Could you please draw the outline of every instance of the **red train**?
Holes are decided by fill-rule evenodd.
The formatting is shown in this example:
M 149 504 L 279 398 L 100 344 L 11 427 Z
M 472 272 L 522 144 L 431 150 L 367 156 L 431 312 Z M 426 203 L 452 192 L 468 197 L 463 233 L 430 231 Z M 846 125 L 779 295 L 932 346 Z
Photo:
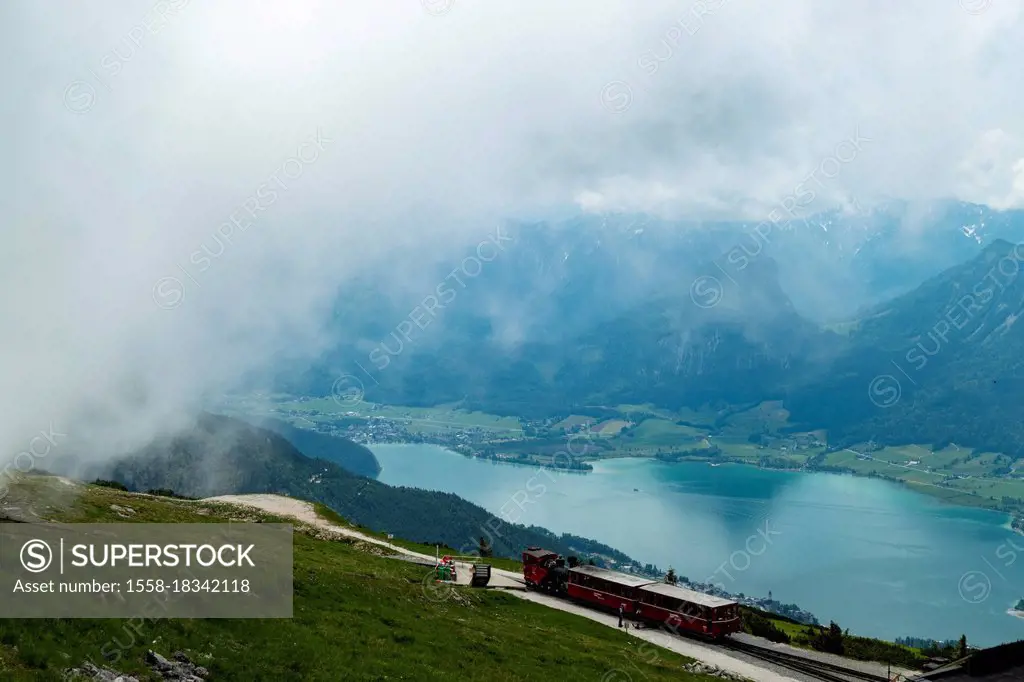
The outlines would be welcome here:
M 736 602 L 637 576 L 592 566 L 579 565 L 572 556 L 568 562 L 554 552 L 531 546 L 522 555 L 525 581 L 528 588 L 538 589 L 616 612 L 621 605 L 625 613 L 632 618 L 656 624 L 664 624 L 674 631 L 685 631 L 716 639 L 741 630 L 739 607 Z

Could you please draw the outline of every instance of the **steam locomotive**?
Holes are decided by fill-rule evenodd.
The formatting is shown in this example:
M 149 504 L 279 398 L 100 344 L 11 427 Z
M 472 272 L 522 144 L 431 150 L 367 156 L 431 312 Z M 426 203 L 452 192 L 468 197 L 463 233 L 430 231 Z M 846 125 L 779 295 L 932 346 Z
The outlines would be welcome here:
M 739 611 L 739 606 L 736 602 L 642 577 L 587 565 L 580 565 L 576 557 L 563 558 L 554 552 L 537 547 L 529 547 L 522 555 L 524 578 L 528 589 L 535 589 L 602 609 L 618 612 L 620 606 L 627 617 L 653 624 L 663 624 L 673 631 L 686 632 L 716 640 L 742 629 Z

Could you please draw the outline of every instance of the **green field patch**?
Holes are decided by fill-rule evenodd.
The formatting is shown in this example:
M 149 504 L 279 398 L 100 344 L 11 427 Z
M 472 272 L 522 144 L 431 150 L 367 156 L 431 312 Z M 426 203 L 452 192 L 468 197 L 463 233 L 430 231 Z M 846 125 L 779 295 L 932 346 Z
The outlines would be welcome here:
M 799 468 L 805 465 L 809 456 L 816 454 L 818 450 L 810 451 L 797 451 L 788 447 L 784 450 L 780 447 L 763 447 L 748 441 L 723 436 L 712 438 L 708 443 L 718 446 L 726 456 L 756 462 L 767 457 L 778 463 L 785 461 L 790 463 L 791 468 Z
M 849 466 L 858 461 L 855 453 L 851 452 L 848 450 L 840 450 L 828 454 L 824 460 L 824 464 L 828 466 L 833 466 L 842 467 Z
M 971 478 L 954 480 L 949 483 L 953 487 L 970 493 L 1000 501 L 1003 497 L 1009 497 L 1024 500 L 1024 481 L 1017 479 L 997 479 L 973 477 Z
M 909 462 L 917 462 L 927 466 L 932 459 L 934 454 L 930 448 L 919 445 L 903 445 L 897 446 L 887 447 L 869 454 L 876 458 L 908 465 Z
M 712 443 L 720 448 L 727 456 L 736 458 L 756 460 L 765 456 L 778 456 L 782 454 L 779 450 L 772 448 L 761 448 L 750 442 L 736 440 L 720 437 L 712 439 Z
M 867 475 L 871 474 L 928 484 L 937 484 L 944 478 L 941 474 L 931 473 L 916 467 L 909 467 L 901 463 L 891 463 L 880 457 L 874 457 L 880 453 L 870 453 L 871 459 L 862 459 L 854 452 L 844 450 L 831 453 L 826 457 L 824 465 L 847 468 L 858 474 Z
M 904 457 L 920 456 L 920 446 L 905 446 L 901 448 L 890 448 L 869 454 L 873 457 L 884 453 L 893 459 L 891 463 L 881 458 L 864 460 L 851 451 L 841 451 L 830 453 L 823 464 L 830 466 L 842 467 L 861 475 L 877 475 L 901 481 L 918 491 L 954 504 L 969 506 L 983 506 L 991 508 L 993 500 L 998 501 L 1004 496 L 1024 499 L 1024 481 L 1009 479 L 992 479 L 978 478 L 948 479 L 949 472 L 929 472 L 920 467 L 896 463 L 897 451 Z
M 630 422 L 622 419 L 610 419 L 593 426 L 590 430 L 590 432 L 603 437 L 612 437 L 617 435 L 624 429 L 630 426 Z
M 680 446 L 699 447 L 698 440 L 703 438 L 707 434 L 703 430 L 660 419 L 647 419 L 621 435 L 619 441 L 626 445 L 636 447 Z
M 891 446 L 872 452 L 864 453 L 879 461 L 880 466 L 887 462 L 900 466 L 907 467 L 906 471 L 918 470 L 922 472 L 931 471 L 937 473 L 947 469 L 949 463 L 954 460 L 956 456 L 966 456 L 968 451 L 950 452 L 948 448 L 942 451 L 936 452 L 929 447 L 921 445 L 911 444 L 912 445 Z M 937 478 L 919 480 L 939 480 Z M 907 472 L 905 476 L 911 476 Z
M 715 422 L 718 416 L 717 411 L 710 409 L 705 409 L 695 410 L 688 408 L 681 408 L 674 414 L 674 421 L 683 422 L 700 425 L 706 425 L 710 428 Z
M 642 414 L 653 415 L 660 418 L 674 421 L 678 418 L 677 414 L 668 409 L 657 407 L 652 404 L 620 404 L 615 409 L 620 413 L 629 417 Z
M 978 495 L 952 487 L 918 483 L 911 481 L 906 481 L 907 486 L 916 491 L 941 500 L 947 503 L 962 506 L 991 508 L 990 500 Z
M 781 401 L 765 401 L 756 406 L 744 411 L 735 413 L 727 417 L 724 421 L 724 427 L 734 433 L 742 432 L 744 435 L 759 432 L 766 427 L 773 430 L 781 428 L 788 425 L 789 412 L 783 408 Z
M 963 474 L 975 476 L 983 476 L 990 475 L 994 470 L 1003 465 L 997 460 L 1002 459 L 1000 455 L 992 453 L 985 453 L 967 461 L 960 461 L 950 467 L 951 471 L 957 474 Z
M 592 423 L 594 420 L 590 417 L 578 415 L 570 415 L 552 426 L 553 429 L 560 430 L 567 430 L 576 427 Z
M 934 472 L 949 475 L 956 473 L 981 473 L 994 468 L 988 464 L 994 460 L 995 456 L 984 458 L 985 464 L 968 466 L 963 472 L 957 472 L 954 463 L 958 460 L 966 460 L 972 453 L 972 449 L 951 445 L 937 451 L 928 446 L 917 444 L 890 446 L 873 451 L 865 444 L 857 444 L 849 449 L 861 452 L 875 459 L 915 468 L 924 471 L 930 470 Z
M 941 450 L 931 452 L 923 457 L 922 463 L 934 469 L 946 469 L 956 460 L 966 458 L 972 453 L 972 449 L 951 445 Z

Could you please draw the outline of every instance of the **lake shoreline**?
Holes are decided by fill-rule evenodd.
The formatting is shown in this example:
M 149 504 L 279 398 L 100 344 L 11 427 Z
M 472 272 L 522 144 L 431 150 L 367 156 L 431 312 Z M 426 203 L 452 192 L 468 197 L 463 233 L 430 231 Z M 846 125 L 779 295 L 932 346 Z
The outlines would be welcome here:
M 706 462 L 713 467 L 728 464 L 750 467 L 754 469 L 798 473 L 809 473 L 846 475 L 862 479 L 874 479 L 885 480 L 899 485 L 917 494 L 921 494 L 949 505 L 966 508 L 978 508 L 1006 514 L 1008 528 L 1018 534 L 1024 535 L 1024 515 L 1018 516 L 1017 512 L 1007 510 L 999 507 L 997 501 L 970 492 L 931 484 L 924 484 L 882 474 L 867 475 L 846 467 L 823 466 L 797 467 L 784 467 L 756 464 L 746 460 L 732 457 L 722 457 L 720 462 L 712 462 L 707 458 L 686 456 L 670 460 L 648 455 L 631 455 L 623 458 L 653 459 L 667 464 L 687 462 L 695 463 Z M 968 498 L 977 503 L 958 502 L 950 499 L 947 495 L 939 494 L 938 491 L 947 491 L 955 493 L 957 497 Z M 624 457 L 609 456 L 598 458 L 602 460 L 620 459 Z M 1019 520 L 1020 528 L 1012 525 Z
M 807 471 L 789 472 L 752 465 L 711 467 L 705 462 L 679 462 L 679 466 L 658 466 L 648 457 L 602 458 L 591 475 L 570 477 L 535 466 L 489 466 L 436 443 L 391 443 L 372 446 L 383 466 L 382 483 L 453 493 L 481 506 L 507 522 L 541 526 L 556 532 L 596 538 L 643 563 L 652 562 L 663 572 L 669 566 L 689 582 L 710 584 L 735 594 L 764 595 L 786 605 L 797 605 L 854 632 L 889 640 L 908 637 L 944 640 L 958 637 L 963 629 L 972 641 L 995 644 L 1018 637 L 1021 621 L 1005 612 L 1021 595 L 1012 588 L 1024 579 L 1024 563 L 1002 569 L 1009 534 L 1003 514 L 971 506 L 937 503 L 878 476 L 794 476 L 798 473 L 836 473 Z M 983 584 L 991 599 L 1007 602 L 997 615 L 979 607 L 975 597 Z M 1000 566 L 1001 576 L 993 574 L 986 561 Z M 851 603 L 844 593 L 852 590 L 859 597 Z M 876 616 L 882 610 L 890 615 L 881 623 Z
M 942 495 L 932 493 L 928 487 L 901 479 L 882 475 L 864 475 L 850 469 L 797 467 L 791 468 L 763 466 L 736 459 L 727 459 L 713 463 L 704 458 L 684 457 L 677 460 L 667 461 L 651 455 L 619 455 L 593 458 L 588 458 L 588 462 L 598 462 L 635 459 L 655 461 L 667 465 L 688 463 L 693 464 L 706 463 L 713 468 L 725 465 L 744 467 L 756 470 L 774 471 L 797 474 L 829 474 L 869 480 L 874 479 L 888 481 L 916 494 L 925 496 L 951 506 L 969 509 L 982 509 L 1007 515 L 1005 527 L 1015 533 L 1024 536 L 1024 526 L 1015 528 L 1014 523 L 1018 518 L 1014 512 L 1007 511 L 986 503 L 987 499 L 977 495 L 963 491 L 957 491 L 960 495 L 976 499 L 979 504 L 969 504 L 953 501 Z M 492 462 L 498 464 L 529 468 L 541 468 L 557 472 L 585 475 L 593 470 L 576 470 L 539 463 L 520 462 L 488 457 L 476 457 L 453 449 L 447 445 L 432 443 L 387 443 L 366 443 L 367 447 L 378 445 L 415 446 L 427 444 L 466 458 Z M 946 488 L 934 486 L 942 491 Z
M 806 626 L 822 626 L 815 614 L 794 604 L 783 604 L 768 598 L 730 592 L 720 584 L 691 581 L 684 577 L 679 579 L 681 585 L 693 590 L 734 600 L 745 606 L 762 610 L 786 618 L 792 619 Z M 510 464 L 514 466 L 533 470 L 546 469 L 557 471 L 563 474 L 584 474 L 590 472 L 563 468 L 549 467 L 535 463 L 530 464 L 487 457 L 475 457 L 442 445 L 418 443 L 389 443 L 367 444 L 367 447 L 386 446 L 396 448 L 414 448 L 427 445 L 449 454 L 458 455 L 467 459 L 498 464 Z M 658 574 L 629 570 L 631 574 L 643 576 L 652 579 L 660 580 L 664 578 L 664 573 Z M 650 459 L 648 458 L 608 458 L 612 459 Z M 642 561 L 636 557 L 629 556 L 635 562 Z M 561 532 L 554 529 L 549 529 L 553 532 Z
M 1024 516 L 1020 517 L 1014 512 L 997 507 L 995 501 L 970 492 L 951 489 L 940 486 L 922 484 L 881 474 L 865 475 L 852 469 L 837 467 L 785 467 L 765 466 L 734 458 L 725 458 L 720 462 L 712 462 L 706 458 L 692 457 L 684 457 L 674 460 L 666 460 L 647 455 L 619 456 L 602 457 L 597 460 L 634 459 L 652 459 L 666 464 L 683 463 L 697 463 L 706 462 L 713 467 L 728 465 L 747 467 L 758 470 L 765 470 L 804 474 L 829 474 L 854 477 L 860 479 L 873 479 L 884 480 L 898 485 L 910 491 L 939 501 L 948 505 L 964 508 L 979 508 L 1007 515 L 1006 528 L 1019 535 L 1024 535 Z M 965 497 L 975 499 L 978 504 L 972 504 L 954 501 L 945 496 L 932 491 L 932 489 L 945 491 L 949 490 L 957 493 L 958 497 Z M 1013 525 L 1019 518 L 1021 523 L 1020 528 Z

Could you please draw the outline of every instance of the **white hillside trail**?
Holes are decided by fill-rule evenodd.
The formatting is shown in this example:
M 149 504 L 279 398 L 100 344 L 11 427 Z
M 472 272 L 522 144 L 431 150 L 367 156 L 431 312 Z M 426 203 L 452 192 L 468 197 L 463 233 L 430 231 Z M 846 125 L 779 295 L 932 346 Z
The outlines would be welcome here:
M 203 502 L 227 503 L 255 508 L 277 516 L 294 518 L 302 522 L 324 530 L 384 547 L 398 554 L 434 562 L 436 557 L 427 554 L 416 552 L 347 527 L 338 525 L 319 516 L 312 503 L 283 496 L 270 494 L 248 494 L 244 495 L 229 495 L 207 498 Z M 491 578 L 487 586 L 508 589 L 524 589 L 523 577 L 518 574 L 492 567 Z M 469 584 L 472 572 L 472 564 L 468 563 L 456 562 L 456 571 L 459 584 Z
M 289 517 L 318 528 L 387 548 L 398 554 L 433 561 L 435 557 L 410 550 L 331 522 L 319 516 L 311 503 L 283 496 L 270 494 L 247 494 L 243 495 L 229 495 L 207 498 L 203 502 L 224 503 L 253 508 L 281 517 Z M 719 648 L 674 636 L 658 630 L 629 629 L 629 634 L 658 646 L 718 667 L 757 682 L 800 682 L 792 678 L 734 657 Z M 576 614 L 610 627 L 617 627 L 617 616 L 596 611 L 548 595 L 526 591 L 521 575 L 492 567 L 491 579 L 488 586 L 508 589 L 521 598 L 559 610 Z M 471 573 L 471 564 L 457 563 L 459 583 L 468 584 Z M 630 674 L 628 659 L 624 659 L 619 667 L 623 673 Z

